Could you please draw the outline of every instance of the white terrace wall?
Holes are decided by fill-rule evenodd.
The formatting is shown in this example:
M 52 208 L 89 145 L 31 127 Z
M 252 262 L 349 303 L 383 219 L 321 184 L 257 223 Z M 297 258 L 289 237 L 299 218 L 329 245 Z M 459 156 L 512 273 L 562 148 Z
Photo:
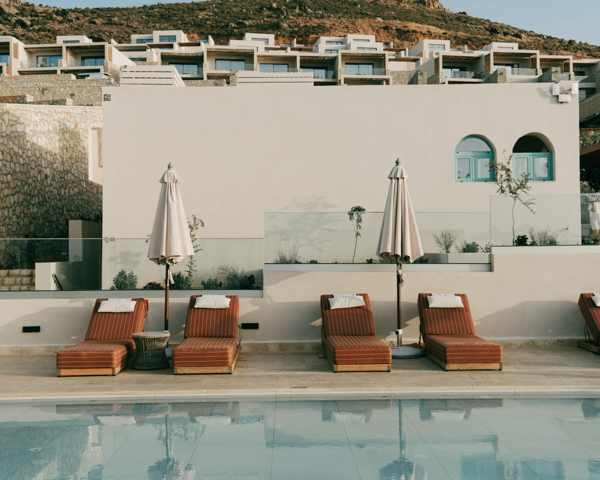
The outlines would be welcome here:
M 196 214 L 206 222 L 200 234 L 207 238 L 263 238 L 265 212 L 343 212 L 358 204 L 370 211 L 383 211 L 388 185 L 387 177 L 397 156 L 407 170 L 414 209 L 419 212 L 490 212 L 490 196 L 497 192 L 494 183 L 456 183 L 454 149 L 463 137 L 474 133 L 489 139 L 499 160 L 509 155 L 519 137 L 536 132 L 549 140 L 554 154 L 555 181 L 534 183 L 531 194 L 579 194 L 578 103 L 560 104 L 550 94 L 550 85 L 541 84 L 483 85 L 364 87 L 330 87 L 326 89 L 298 89 L 257 85 L 251 89 L 104 88 L 112 100 L 104 102 L 104 236 L 143 237 L 151 230 L 159 189 L 158 180 L 170 161 L 182 179 L 181 190 L 188 215 Z
M 575 339 L 583 338 L 584 322 L 577 304 L 580 293 L 598 291 L 598 282 L 595 274 L 600 268 L 600 246 L 581 246 L 577 247 L 511 247 L 493 248 L 493 272 L 410 271 L 416 267 L 407 267 L 406 289 L 402 290 L 402 311 L 406 342 L 417 341 L 419 324 L 416 303 L 418 292 L 467 293 L 478 335 L 505 345 L 524 346 L 559 344 L 574 347 Z M 395 276 L 393 268 L 386 272 L 347 271 L 343 272 L 293 271 L 297 267 L 291 265 L 286 272 L 265 272 L 264 298 L 240 298 L 240 322 L 259 323 L 259 330 L 243 330 L 244 351 L 263 350 L 317 350 L 320 345 L 320 295 L 329 292 L 365 292 L 370 294 L 378 336 L 393 341 L 396 325 Z M 2 298 L 0 305 L 0 354 L 53 353 L 61 346 L 77 343 L 84 340 L 93 305 L 93 298 L 51 299 L 14 298 L 15 292 L 12 299 Z M 170 298 L 170 327 L 173 345 L 182 341 L 188 302 L 187 298 Z M 160 298 L 151 298 L 145 329 L 149 331 L 163 330 L 164 301 Z M 41 333 L 22 333 L 22 326 L 41 326 Z M 128 293 L 132 296 L 148 296 L 151 292 Z
M 98 107 L 51 106 L 31 105 L 12 105 L 2 104 L 0 111 L 0 238 L 21 238 L 35 236 L 41 238 L 54 238 L 59 231 L 67 231 L 68 220 L 94 217 L 102 213 L 102 186 L 89 180 L 89 150 L 91 129 L 102 127 L 102 110 Z

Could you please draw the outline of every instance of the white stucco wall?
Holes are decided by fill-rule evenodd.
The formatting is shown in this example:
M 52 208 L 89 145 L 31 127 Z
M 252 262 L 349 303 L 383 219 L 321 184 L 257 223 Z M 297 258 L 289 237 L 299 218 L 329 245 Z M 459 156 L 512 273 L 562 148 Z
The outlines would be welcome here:
M 595 274 L 600 268 L 600 247 L 596 246 L 574 247 L 511 247 L 495 248 L 492 272 L 430 272 L 406 269 L 406 287 L 402 292 L 402 313 L 406 341 L 417 340 L 419 323 L 416 302 L 418 293 L 467 293 L 477 333 L 487 339 L 522 345 L 533 339 L 547 345 L 557 340 L 583 338 L 584 321 L 576 302 L 581 292 L 593 292 L 599 290 Z M 292 344 L 296 342 L 307 342 L 303 348 L 316 348 L 320 338 L 320 295 L 326 293 L 368 293 L 371 299 L 377 332 L 380 337 L 393 340 L 396 326 L 396 282 L 393 268 L 386 272 L 265 272 L 264 298 L 240 298 L 240 322 L 259 323 L 259 330 L 243 330 L 243 340 L 248 343 L 265 343 Z M 38 351 L 47 353 L 62 345 L 78 343 L 84 339 L 93 305 L 93 299 L 64 300 L 30 299 L 3 299 L 0 320 L 0 354 Z M 188 301 L 184 298 L 172 298 L 170 304 L 170 329 L 174 344 L 182 341 Z M 162 330 L 164 302 L 159 298 L 152 298 L 145 327 L 147 331 Z M 41 325 L 41 333 L 22 333 L 23 325 Z M 131 296 L 143 296 L 145 292 L 136 292 Z
M 204 238 L 262 238 L 264 234 L 264 212 L 343 212 L 358 204 L 370 211 L 383 211 L 388 185 L 387 176 L 398 156 L 407 170 L 414 208 L 418 212 L 488 212 L 495 189 L 494 183 L 457 183 L 454 179 L 454 148 L 464 136 L 479 133 L 491 142 L 499 159 L 509 155 L 516 141 L 525 134 L 540 133 L 550 140 L 554 154 L 555 181 L 533 184 L 532 195 L 579 193 L 577 102 L 559 105 L 548 84 L 480 85 L 426 86 L 374 86 L 297 89 L 259 85 L 252 89 L 230 88 L 222 89 L 153 87 L 103 90 L 111 95 L 111 102 L 104 102 L 104 232 L 104 237 L 144 237 L 151 229 L 159 188 L 158 180 L 170 161 L 182 179 L 181 190 L 188 215 L 197 214 L 206 222 L 201 234 Z

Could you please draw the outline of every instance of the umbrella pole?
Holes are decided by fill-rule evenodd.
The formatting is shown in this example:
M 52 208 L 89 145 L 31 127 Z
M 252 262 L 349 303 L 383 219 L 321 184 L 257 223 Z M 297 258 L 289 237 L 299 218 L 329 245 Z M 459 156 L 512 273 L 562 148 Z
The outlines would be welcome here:
M 169 290 L 170 290 L 169 283 L 170 276 L 169 273 L 170 269 L 170 265 L 168 263 L 166 266 L 166 279 L 165 286 L 166 284 L 165 293 L 165 309 L 164 326 L 164 330 L 167 331 L 169 330 Z
M 397 347 L 392 347 L 392 358 L 415 358 L 423 356 L 424 352 L 419 349 L 411 347 L 402 347 L 401 308 L 401 292 L 403 281 L 403 270 L 402 272 L 403 261 L 397 264 L 397 331 L 396 331 L 398 340 L 397 343 Z

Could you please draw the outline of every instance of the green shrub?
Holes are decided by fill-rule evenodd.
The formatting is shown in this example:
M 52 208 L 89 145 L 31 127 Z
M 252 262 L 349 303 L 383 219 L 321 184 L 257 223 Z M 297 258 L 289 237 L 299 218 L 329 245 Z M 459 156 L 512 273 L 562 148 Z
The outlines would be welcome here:
M 191 289 L 191 279 L 182 272 L 178 272 L 173 275 L 173 279 L 174 283 L 170 285 L 170 289 L 175 290 L 186 290 Z
M 547 227 L 544 229 L 539 231 L 532 227 L 530 227 L 529 231 L 529 235 L 531 238 L 530 246 L 554 246 L 558 245 L 557 236 L 558 238 L 558 232 L 550 232 Z
M 450 253 L 451 249 L 458 237 L 458 231 L 454 230 L 443 230 L 438 234 L 432 234 L 434 240 L 436 244 L 442 253 Z
M 300 263 L 299 247 L 298 247 L 297 243 L 294 243 L 289 252 L 287 249 L 280 249 L 276 251 L 275 256 L 273 263 L 278 264 L 296 264 Z
M 204 290 L 216 290 L 222 288 L 223 285 L 221 281 L 220 283 L 217 278 L 213 277 L 210 277 L 206 280 L 201 281 L 201 284 Z
M 462 244 L 462 253 L 477 253 L 480 251 L 480 247 L 478 243 L 474 242 L 469 242 L 463 241 Z
M 238 290 L 251 289 L 255 289 L 255 279 L 254 275 L 247 276 L 244 269 L 234 265 L 229 266 L 222 266 L 218 268 L 218 272 L 223 278 L 223 284 L 225 289 Z
M 110 289 L 113 290 L 133 290 L 137 289 L 137 276 L 132 272 L 126 273 L 125 270 L 120 270 L 116 276 L 113 280 L 113 284 Z

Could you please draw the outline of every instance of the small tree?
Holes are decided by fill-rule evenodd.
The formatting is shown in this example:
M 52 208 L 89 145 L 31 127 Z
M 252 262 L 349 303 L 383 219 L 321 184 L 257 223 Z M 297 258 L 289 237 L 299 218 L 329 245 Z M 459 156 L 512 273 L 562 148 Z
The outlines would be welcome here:
M 492 173 L 495 183 L 498 188 L 497 193 L 503 196 L 512 197 L 513 201 L 512 210 L 512 226 L 513 246 L 516 242 L 515 225 L 515 218 L 514 213 L 517 202 L 520 203 L 530 211 L 535 214 L 531 206 L 535 204 L 532 199 L 523 200 L 522 195 L 527 195 L 531 188 L 529 184 L 531 178 L 529 173 L 524 173 L 520 179 L 514 178 L 510 165 L 512 162 L 512 154 L 506 163 L 499 163 L 495 161 L 490 162 L 490 172 Z
M 192 216 L 192 220 L 187 220 L 190 236 L 195 254 L 202 250 L 200 246 L 196 245 L 196 236 L 199 228 L 204 227 L 204 222 L 193 214 Z M 191 289 L 192 279 L 197 269 L 196 265 L 197 263 L 195 256 L 191 256 L 188 261 L 186 271 L 186 284 L 190 284 L 189 285 Z
M 363 207 L 359 206 L 354 206 L 348 211 L 349 219 L 352 222 L 355 236 L 355 242 L 352 263 L 355 263 L 355 258 L 358 238 L 361 237 L 360 231 L 362 228 L 362 214 L 366 211 Z

